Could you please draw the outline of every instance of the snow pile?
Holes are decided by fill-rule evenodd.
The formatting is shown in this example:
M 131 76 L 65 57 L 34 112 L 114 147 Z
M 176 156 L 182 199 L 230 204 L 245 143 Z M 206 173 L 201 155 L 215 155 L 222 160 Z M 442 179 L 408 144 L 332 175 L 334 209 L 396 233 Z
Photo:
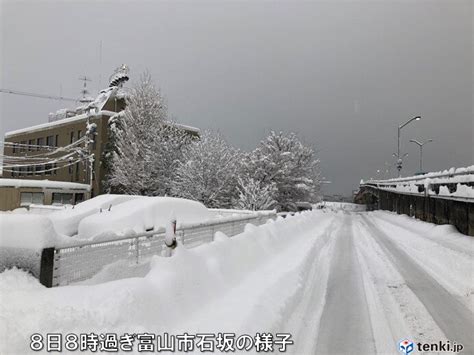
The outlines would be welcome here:
M 448 188 L 444 186 L 440 186 L 439 194 L 437 195 L 442 196 L 448 196 L 461 197 L 474 198 L 474 186 L 470 186 L 458 183 L 456 186 L 456 190 L 454 192 L 450 192 Z M 430 190 L 430 194 L 434 194 L 434 192 Z
M 474 309 L 474 291 L 472 282 L 474 275 L 472 262 L 474 255 L 474 238 L 459 233 L 452 225 L 445 225 L 437 226 L 403 216 L 378 211 L 370 213 L 375 216 L 374 220 L 379 227 L 385 231 L 389 237 L 405 250 L 409 250 L 410 256 L 447 290 L 456 295 L 472 310 Z
M 89 333 L 126 333 L 145 332 L 179 334 L 185 332 L 229 332 L 254 334 L 263 330 L 270 331 L 279 329 L 292 312 L 295 297 L 303 292 L 308 267 L 314 259 L 314 253 L 320 250 L 325 231 L 332 220 L 331 215 L 320 212 L 308 212 L 280 220 L 258 227 L 248 226 L 245 232 L 231 239 L 218 233 L 214 242 L 189 250 L 179 246 L 171 258 L 153 257 L 150 266 L 150 272 L 144 277 L 138 277 L 89 286 L 68 286 L 51 289 L 39 287 L 37 281 L 13 269 L 0 274 L 0 287 L 2 299 L 0 306 L 0 315 L 3 325 L 0 329 L 0 353 L 29 353 L 29 336 L 34 332 Z M 13 278 L 16 284 L 14 288 L 10 287 Z
M 177 219 L 177 226 L 184 224 L 203 222 L 212 218 L 212 215 L 204 205 L 198 202 L 189 200 L 167 197 L 141 197 L 143 198 L 129 200 L 102 212 L 94 215 L 89 216 L 80 221 L 78 229 L 78 238 L 88 238 L 96 236 L 113 233 L 123 235 L 132 232 L 138 233 L 166 226 L 173 212 Z
M 7 247 L 12 248 L 21 248 L 40 249 L 54 246 L 59 239 L 59 237 L 56 232 L 50 219 L 44 216 L 19 214 L 10 213 L 8 214 L 0 214 L 0 247 L 3 248 Z
M 0 270 L 2 271 L 6 268 L 10 268 L 15 266 L 29 270 L 35 275 L 39 277 L 39 272 L 41 256 L 41 249 L 51 247 L 59 243 L 65 244 L 69 241 L 62 237 L 57 235 L 51 222 L 47 217 L 36 215 L 30 215 L 10 213 L 0 214 Z
M 143 198 L 139 196 L 120 195 L 106 194 L 95 197 L 92 199 L 84 201 L 73 207 L 72 206 L 62 211 L 57 212 L 50 216 L 55 228 L 58 233 L 70 236 L 77 234 L 79 222 L 86 217 L 99 212 L 102 210 L 110 208 L 129 200 L 140 198 Z
M 366 210 L 366 205 L 357 204 L 353 203 L 345 202 L 340 202 L 324 201 L 314 205 L 316 209 L 324 209 L 332 211 L 342 211 L 361 212 Z

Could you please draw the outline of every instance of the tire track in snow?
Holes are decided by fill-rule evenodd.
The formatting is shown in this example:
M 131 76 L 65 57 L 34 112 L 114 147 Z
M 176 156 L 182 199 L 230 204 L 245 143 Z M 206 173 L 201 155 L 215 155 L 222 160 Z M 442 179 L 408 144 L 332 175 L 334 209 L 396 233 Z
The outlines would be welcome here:
M 386 253 L 402 276 L 405 280 L 407 285 L 424 305 L 442 331 L 451 341 L 455 341 L 464 345 L 464 352 L 470 354 L 474 353 L 474 348 L 472 332 L 474 321 L 472 313 L 457 298 L 452 295 L 443 287 L 421 267 L 384 232 L 377 227 L 365 214 L 363 217 L 364 221 L 369 227 L 373 233 L 373 237 Z
M 376 353 L 375 345 L 364 286 L 361 271 L 354 245 L 354 237 L 351 225 L 354 214 L 349 214 L 342 215 L 342 226 L 336 234 L 335 249 L 331 262 L 326 297 L 326 303 L 321 318 L 317 343 L 316 354 L 355 354 Z
M 416 342 L 430 343 L 435 342 L 446 337 L 424 306 L 416 296 L 407 286 L 404 279 L 374 238 L 370 229 L 359 217 L 355 223 L 356 247 L 363 273 L 364 285 L 366 291 L 377 353 L 387 354 L 392 353 L 401 339 L 408 338 Z
M 290 347 L 288 352 L 292 354 L 312 354 L 315 352 L 318 329 L 321 316 L 325 302 L 325 296 L 330 264 L 331 256 L 334 249 L 334 233 L 339 227 L 340 221 L 336 219 L 327 227 L 325 235 L 321 239 L 319 243 L 314 245 L 313 259 L 312 264 L 304 281 L 307 286 L 295 301 L 298 304 L 293 307 L 290 317 L 285 325 L 285 332 L 292 334 L 294 342 L 294 346 Z

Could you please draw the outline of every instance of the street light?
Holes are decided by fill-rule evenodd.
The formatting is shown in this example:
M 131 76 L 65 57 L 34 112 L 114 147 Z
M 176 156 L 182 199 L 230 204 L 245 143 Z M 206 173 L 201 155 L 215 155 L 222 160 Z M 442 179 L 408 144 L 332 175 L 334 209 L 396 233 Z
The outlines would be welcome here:
M 398 126 L 398 139 L 397 152 L 396 156 L 398 160 L 397 163 L 397 168 L 399 172 L 399 176 L 401 176 L 402 163 L 402 159 L 400 156 L 400 133 L 401 129 L 413 121 L 419 121 L 421 118 L 421 116 L 416 116 L 410 119 L 406 122 Z
M 418 145 L 420 149 L 420 165 L 419 172 L 422 173 L 423 173 L 422 163 L 423 151 L 423 147 L 426 143 L 434 141 L 431 139 L 429 139 L 423 142 L 422 143 L 414 139 L 410 139 L 410 142 L 412 142 Z

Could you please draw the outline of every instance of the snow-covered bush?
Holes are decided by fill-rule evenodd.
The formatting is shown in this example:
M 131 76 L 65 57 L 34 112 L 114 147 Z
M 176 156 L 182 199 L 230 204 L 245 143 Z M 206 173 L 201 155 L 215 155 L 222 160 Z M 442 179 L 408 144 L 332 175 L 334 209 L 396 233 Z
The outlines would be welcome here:
M 239 196 L 236 207 L 247 210 L 271 210 L 276 204 L 274 198 L 277 192 L 276 186 L 272 183 L 265 185 L 260 181 L 258 181 L 248 176 L 238 178 L 238 186 Z
M 200 201 L 209 208 L 230 208 L 237 195 L 236 183 L 238 164 L 240 157 L 240 153 L 229 145 L 220 135 L 206 130 L 199 140 L 192 143 L 185 149 L 183 159 L 179 162 L 172 191 L 175 196 Z

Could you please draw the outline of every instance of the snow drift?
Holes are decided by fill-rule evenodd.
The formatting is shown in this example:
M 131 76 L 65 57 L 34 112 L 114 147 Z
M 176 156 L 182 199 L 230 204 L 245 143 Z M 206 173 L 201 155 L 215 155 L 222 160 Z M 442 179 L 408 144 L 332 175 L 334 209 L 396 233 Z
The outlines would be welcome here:
M 38 331 L 67 333 L 94 332 L 100 333 L 111 332 L 167 332 L 176 334 L 185 331 L 230 331 L 240 333 L 270 329 L 288 317 L 287 310 L 281 305 L 290 302 L 295 292 L 302 292 L 304 282 L 300 277 L 307 260 L 312 260 L 311 250 L 319 250 L 314 244 L 332 219 L 331 215 L 320 212 L 308 212 L 296 216 L 278 220 L 258 227 L 248 225 L 245 232 L 232 238 L 217 234 L 214 242 L 189 250 L 179 246 L 171 258 L 154 257 L 150 263 L 150 270 L 146 276 L 108 282 L 90 286 L 68 286 L 49 289 L 44 288 L 34 279 L 17 270 L 10 270 L 0 274 L 0 288 L 2 295 L 0 306 L 0 316 L 4 321 L 0 329 L 2 341 L 0 345 L 0 353 L 28 353 L 28 336 Z M 281 287 L 290 281 L 291 287 Z M 10 287 L 13 278 L 16 287 Z M 314 224 L 314 218 L 318 218 L 318 223 Z
M 202 204 L 196 201 L 167 197 L 141 197 L 143 198 L 129 200 L 100 213 L 88 216 L 80 221 L 78 229 L 78 238 L 89 238 L 107 233 L 124 234 L 131 232 L 142 232 L 166 226 L 172 213 L 174 213 L 178 223 L 178 227 L 185 223 L 194 223 L 207 221 L 212 218 L 213 214 Z
M 50 216 L 55 228 L 58 233 L 70 236 L 77 234 L 79 222 L 87 216 L 97 213 L 102 209 L 106 209 L 111 206 L 113 207 L 124 202 L 135 199 L 144 198 L 140 196 L 120 195 L 108 194 L 100 195 L 89 200 L 82 202 L 75 206 L 59 212 L 56 212 Z

